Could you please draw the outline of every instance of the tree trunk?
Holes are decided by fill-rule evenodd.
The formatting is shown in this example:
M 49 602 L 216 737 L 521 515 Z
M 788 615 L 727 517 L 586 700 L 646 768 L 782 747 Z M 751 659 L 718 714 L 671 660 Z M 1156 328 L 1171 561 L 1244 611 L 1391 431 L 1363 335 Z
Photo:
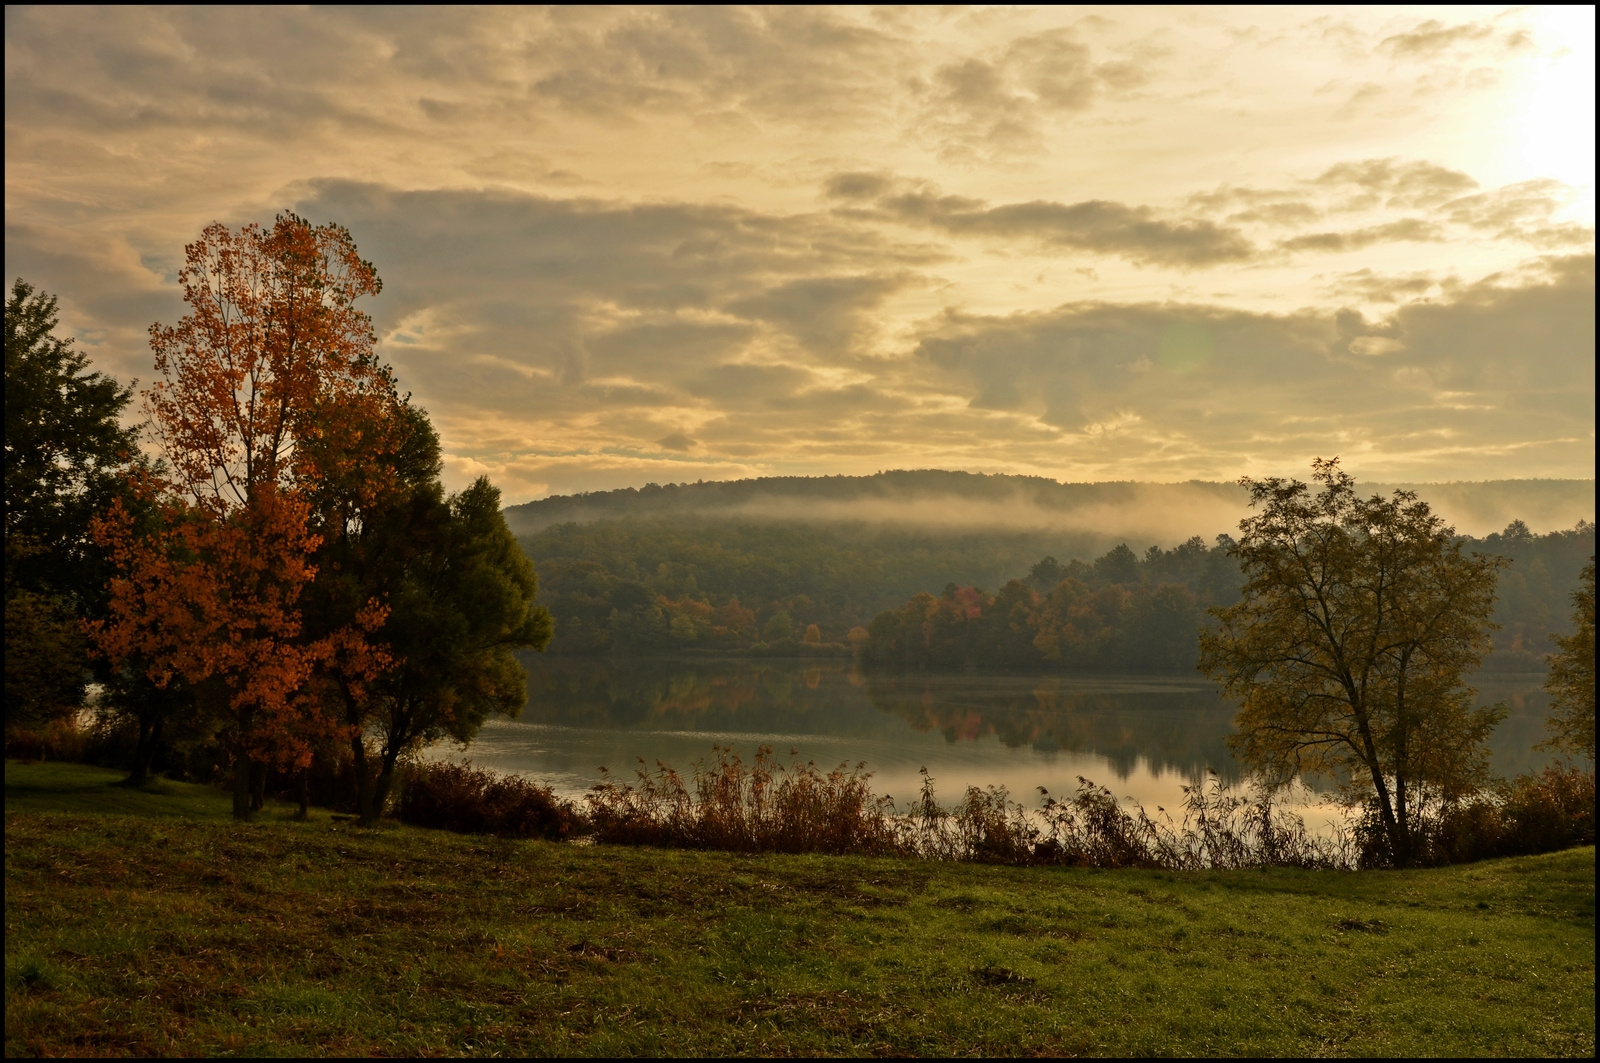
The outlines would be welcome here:
M 253 813 L 250 799 L 252 763 L 247 753 L 241 748 L 236 748 L 234 759 L 233 790 L 233 819 L 238 820 L 250 820 Z
M 265 790 L 269 771 L 269 767 L 265 762 L 254 764 L 250 775 L 251 787 L 250 802 L 252 812 L 261 810 L 264 806 Z
M 1404 833 L 1396 817 L 1390 792 L 1380 765 L 1370 760 L 1368 766 L 1372 777 L 1381 821 L 1387 838 L 1391 846 L 1391 852 L 1396 866 L 1405 866 L 1408 860 L 1408 847 Z
M 296 789 L 299 806 L 296 818 L 303 821 L 309 819 L 310 801 L 310 788 L 309 783 L 310 765 L 300 770 Z
M 369 775 L 364 737 L 358 732 L 351 736 L 351 743 L 353 756 L 356 792 L 356 810 L 361 824 L 368 822 L 371 799 L 371 780 Z
M 375 826 L 384 810 L 395 775 L 395 767 L 400 751 L 386 744 L 381 756 L 380 771 L 373 788 L 371 812 L 370 817 L 363 817 L 362 826 Z
M 1403 849 L 1397 846 L 1396 861 L 1398 866 L 1410 866 L 1416 855 L 1409 807 L 1407 781 L 1409 727 L 1405 683 L 1405 668 L 1410 662 L 1410 654 L 1408 650 L 1402 657 L 1401 672 L 1399 687 L 1396 693 L 1396 721 L 1395 730 L 1397 745 L 1394 757 L 1396 827 Z
M 141 785 L 148 781 L 153 761 L 160 747 L 164 721 L 158 716 L 152 721 L 140 717 L 140 733 L 136 750 L 135 764 L 127 781 L 129 785 Z
M 1404 841 L 1403 861 L 1397 852 L 1397 865 L 1407 866 L 1412 862 L 1414 850 L 1405 777 L 1397 772 L 1396 785 L 1396 821 L 1397 833 Z
M 1362 755 L 1371 775 L 1379 807 L 1380 817 L 1391 846 L 1392 855 L 1396 866 L 1406 866 L 1409 860 L 1409 848 L 1406 835 L 1395 815 L 1394 806 L 1365 711 L 1359 707 L 1352 697 L 1352 707 L 1357 709 L 1357 724 L 1362 742 Z M 1353 688 L 1354 683 L 1346 683 L 1347 687 Z
M 1390 842 L 1393 862 L 1395 867 L 1405 867 L 1410 865 L 1411 859 L 1409 834 L 1394 810 L 1391 796 L 1385 784 L 1378 789 L 1381 817 Z
M 393 779 L 393 766 L 386 758 L 372 787 L 371 804 L 360 819 L 360 825 L 369 827 L 377 825 L 383 811 Z

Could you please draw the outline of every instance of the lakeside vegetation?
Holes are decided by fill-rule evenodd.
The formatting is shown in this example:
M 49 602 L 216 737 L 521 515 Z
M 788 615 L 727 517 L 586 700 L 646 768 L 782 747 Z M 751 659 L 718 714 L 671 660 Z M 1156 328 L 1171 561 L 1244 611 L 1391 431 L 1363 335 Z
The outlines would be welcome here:
M 6 766 L 6 1033 L 8 1054 L 988 1054 L 1591 1055 L 1594 1050 L 1594 848 L 1457 867 L 1367 874 L 1269 870 L 1182 873 L 999 867 L 879 858 L 733 854 L 476 838 L 396 826 L 365 831 L 337 816 L 293 822 L 293 807 L 272 805 L 252 824 L 235 824 L 225 794 L 165 780 L 144 790 L 118 786 L 119 773 L 67 765 Z

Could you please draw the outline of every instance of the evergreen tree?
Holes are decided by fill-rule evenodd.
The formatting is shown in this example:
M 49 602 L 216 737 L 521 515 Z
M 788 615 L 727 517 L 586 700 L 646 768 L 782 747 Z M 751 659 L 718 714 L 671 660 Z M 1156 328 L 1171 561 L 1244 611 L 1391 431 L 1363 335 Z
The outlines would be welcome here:
M 89 357 L 55 334 L 59 321 L 57 300 L 17 278 L 5 306 L 5 590 L 6 728 L 36 724 L 80 705 L 90 663 L 78 621 L 101 608 L 105 573 L 104 557 L 87 534 L 91 518 L 124 490 L 122 472 L 135 455 L 135 430 L 120 423 L 132 392 L 107 375 L 89 370 Z

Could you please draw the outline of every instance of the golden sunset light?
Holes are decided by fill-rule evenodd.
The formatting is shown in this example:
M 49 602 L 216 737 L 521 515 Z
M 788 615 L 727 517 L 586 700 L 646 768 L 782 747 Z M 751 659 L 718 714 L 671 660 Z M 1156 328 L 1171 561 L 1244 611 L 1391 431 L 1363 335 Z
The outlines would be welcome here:
M 6 11 L 6 1057 L 1594 1058 L 1595 846 L 1595 7 L 1590 6 L 7 6 Z
M 172 282 L 186 237 L 210 220 L 264 220 L 283 207 L 347 225 L 386 283 L 372 306 L 384 355 L 442 428 L 451 482 L 490 471 L 513 501 L 640 482 L 933 466 L 1075 479 L 1209 480 L 1293 468 L 1333 448 L 1365 477 L 1418 480 L 1593 475 L 1594 22 L 1592 9 L 1435 9 L 461 10 L 7 10 L 6 267 L 63 293 L 64 322 L 123 376 L 147 375 L 144 328 L 176 307 Z

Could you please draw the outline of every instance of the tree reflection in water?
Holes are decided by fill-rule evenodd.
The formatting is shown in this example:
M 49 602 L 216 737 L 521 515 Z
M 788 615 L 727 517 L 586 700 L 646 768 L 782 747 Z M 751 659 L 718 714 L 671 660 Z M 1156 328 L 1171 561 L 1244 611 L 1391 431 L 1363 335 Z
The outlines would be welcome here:
M 1131 774 L 1141 758 L 1156 771 L 1175 771 L 1197 782 L 1209 768 L 1231 783 L 1241 777 L 1226 745 L 1234 709 L 1205 684 L 1109 677 L 1030 677 L 1021 690 L 1015 677 L 873 677 L 866 682 L 869 699 L 879 711 L 906 721 L 916 731 L 938 731 L 950 742 L 979 740 L 991 736 L 1009 748 L 1029 746 L 1043 754 L 1063 750 L 1106 757 L 1120 778 Z
M 600 763 L 625 773 L 638 757 L 687 769 L 715 743 L 795 749 L 822 765 L 867 760 L 879 791 L 910 798 L 923 764 L 938 777 L 941 796 L 955 801 L 965 786 L 1006 782 L 1017 797 L 1028 798 L 1036 784 L 1059 788 L 1081 773 L 1148 802 L 1169 800 L 1180 780 L 1198 781 L 1211 769 L 1232 783 L 1240 773 L 1226 746 L 1233 710 L 1205 681 L 1154 677 L 974 675 L 861 676 L 848 660 L 704 658 L 611 660 L 529 656 L 524 659 L 529 675 L 529 701 L 518 723 L 491 725 L 466 755 L 489 767 L 545 777 L 565 792 L 580 793 L 598 781 Z M 1543 735 L 1544 697 L 1538 676 L 1483 676 L 1483 700 L 1507 702 L 1514 711 L 1495 736 L 1495 770 L 1508 775 L 1536 769 L 1548 759 L 1530 749 Z
M 1225 742 L 1232 710 L 1204 682 L 1105 677 L 934 676 L 862 678 L 847 661 L 770 661 L 738 659 L 599 661 L 593 659 L 529 658 L 529 702 L 521 721 L 563 727 L 639 731 L 890 737 L 907 726 L 918 732 L 938 732 L 950 743 L 996 740 L 1010 749 L 1028 747 L 1047 755 L 1060 750 L 1104 756 L 1124 778 L 1142 757 L 1154 768 L 1198 779 L 1210 768 L 1235 778 Z

